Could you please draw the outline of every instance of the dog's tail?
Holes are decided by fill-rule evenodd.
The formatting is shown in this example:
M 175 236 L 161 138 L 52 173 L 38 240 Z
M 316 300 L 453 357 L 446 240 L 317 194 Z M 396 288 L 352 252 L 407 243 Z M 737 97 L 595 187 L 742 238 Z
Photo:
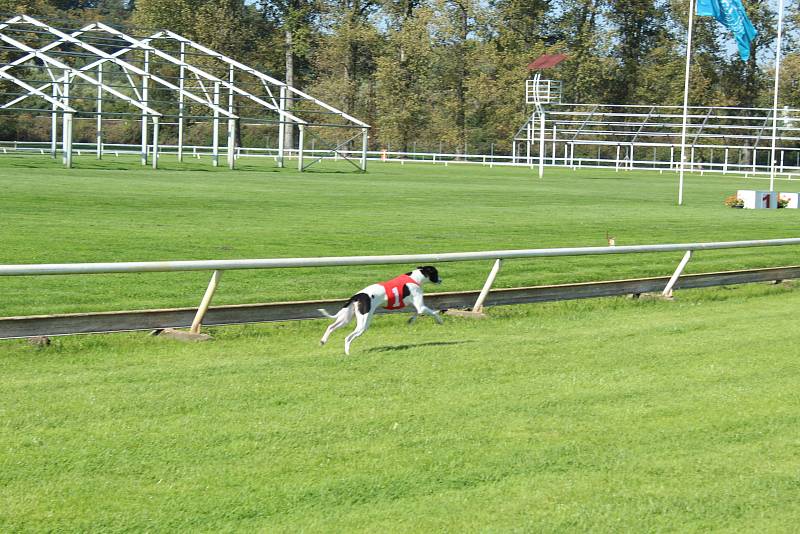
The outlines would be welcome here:
M 325 317 L 331 319 L 335 319 L 336 317 L 332 315 L 327 311 L 324 309 L 320 308 L 316 310 L 318 311 Z
M 325 317 L 331 319 L 337 319 L 338 317 L 329 313 L 328 311 L 322 308 L 316 309 Z M 347 308 L 353 304 L 356 300 L 356 295 L 354 295 L 345 302 L 340 310 Z

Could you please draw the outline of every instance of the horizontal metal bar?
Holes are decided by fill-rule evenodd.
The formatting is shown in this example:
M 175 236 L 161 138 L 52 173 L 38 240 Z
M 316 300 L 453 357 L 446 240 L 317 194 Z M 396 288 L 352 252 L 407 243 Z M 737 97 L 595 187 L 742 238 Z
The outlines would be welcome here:
M 189 327 L 196 313 L 197 307 L 169 309 L 12 317 L 0 318 L 0 339 L 130 331 Z M 661 292 L 669 277 L 635 279 L 493 290 L 488 296 L 485 306 L 494 306 Z M 317 310 L 323 308 L 333 312 L 344 300 L 316 300 L 310 301 L 209 307 L 203 322 L 204 326 L 211 326 L 323 318 Z M 676 283 L 676 288 L 685 289 L 792 279 L 800 278 L 800 266 L 685 275 Z M 471 307 L 480 291 L 459 292 L 426 294 L 426 304 L 437 310 Z M 378 313 L 400 313 L 379 309 Z
M 145 272 L 258 269 L 313 267 L 435 262 L 444 262 L 545 257 L 667 252 L 694 250 L 710 250 L 791 245 L 800 245 L 800 238 L 699 243 L 620 246 L 608 247 L 582 247 L 512 250 L 411 255 L 355 256 L 331 257 L 225 260 L 207 260 L 140 262 L 48 264 L 0 265 L 0 276 L 21 276 Z

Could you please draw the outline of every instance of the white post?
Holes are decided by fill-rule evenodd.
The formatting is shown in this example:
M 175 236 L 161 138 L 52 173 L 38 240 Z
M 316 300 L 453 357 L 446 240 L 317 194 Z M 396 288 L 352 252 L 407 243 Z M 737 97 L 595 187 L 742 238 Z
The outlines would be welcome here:
M 691 54 L 693 23 L 694 18 L 695 0 L 690 0 L 689 5 L 689 13 L 688 34 L 686 52 L 684 89 L 683 111 L 681 139 L 681 147 L 679 179 L 678 205 L 683 205 L 684 174 L 685 153 L 687 126 L 688 105 L 689 87 L 690 65 Z
M 101 161 L 102 157 L 102 87 L 98 84 L 97 91 L 97 101 L 96 110 L 97 114 L 96 119 L 96 158 Z M 101 63 L 97 69 L 97 80 L 101 85 L 103 82 L 103 64 Z
M 72 147 L 73 127 L 73 114 L 69 112 L 64 114 L 64 123 L 63 127 L 64 133 L 64 164 L 66 168 L 72 168 L 72 162 L 73 151 Z
M 159 117 L 153 116 L 152 120 L 153 122 L 153 139 L 152 162 L 152 168 L 157 170 L 158 166 L 158 161 L 159 153 L 158 155 L 159 145 Z
M 141 165 L 147 165 L 148 157 L 148 117 L 145 111 L 143 109 L 141 117 Z M 148 104 L 149 83 L 149 77 L 145 75 L 142 78 L 142 103 L 146 105 Z M 149 72 L 149 51 L 144 51 L 144 62 L 143 69 L 145 72 Z
M 544 170 L 545 150 L 545 114 L 543 110 L 541 111 L 540 120 L 541 121 L 540 128 L 539 151 L 539 178 L 543 178 Z
M 724 153 L 723 174 L 727 174 L 728 162 L 729 148 L 726 147 L 724 151 Z
M 620 160 L 620 153 L 621 147 L 618 143 L 616 149 L 616 151 L 615 172 L 619 172 Z
M 570 161 L 572 165 L 573 170 L 576 170 L 575 160 L 574 153 L 575 144 L 571 142 L 570 147 Z
M 532 116 L 526 128 L 526 162 L 529 166 L 532 165 L 531 152 L 531 148 L 533 141 L 534 116 Z
M 215 270 L 200 304 L 190 329 L 190 332 L 194 334 L 198 334 L 204 317 L 208 309 L 215 292 L 218 286 L 221 277 L 222 271 L 218 270 Z
M 55 159 L 57 156 L 57 146 L 58 124 L 58 118 L 57 107 L 55 102 L 52 107 L 51 120 L 51 158 Z M 58 84 L 53 83 L 52 88 L 52 95 L 54 99 L 58 96 Z
M 303 171 L 304 157 L 304 131 L 305 125 L 299 123 L 298 128 L 299 133 L 298 144 L 298 169 L 301 173 Z
M 181 65 L 179 71 L 179 88 L 180 90 L 178 94 L 178 123 L 177 156 L 179 162 L 183 162 L 183 152 L 184 130 L 185 119 L 184 118 L 184 99 L 185 69 L 185 42 L 181 42 L 180 47 L 180 57 Z
M 229 169 L 233 170 L 235 167 L 235 119 L 229 117 L 228 121 L 228 152 L 227 156 Z M 234 95 L 233 91 L 234 75 L 234 69 L 233 65 L 229 65 L 229 83 L 230 85 L 228 97 L 228 112 L 233 114 L 234 104 Z
M 502 265 L 502 259 L 497 259 L 494 264 L 486 281 L 472 309 L 473 312 L 482 312 L 484 303 L 493 284 L 499 272 Z
M 362 143 L 361 164 L 361 168 L 362 172 L 366 172 L 367 168 L 367 161 L 368 139 L 368 129 L 363 127 L 362 132 Z
M 784 0 L 779 0 L 779 5 L 778 10 L 779 12 L 777 36 L 776 53 L 775 75 L 773 101 L 772 136 L 770 164 L 770 191 L 774 191 L 775 170 L 776 162 L 775 154 L 776 150 L 777 118 L 777 111 L 779 91 L 782 31 L 783 22 Z
M 214 110 L 212 125 L 213 130 L 212 133 L 212 166 L 217 167 L 219 163 L 219 113 L 217 109 Z M 213 103 L 218 109 L 220 97 L 220 86 L 219 82 L 215 82 L 214 86 Z
M 72 113 L 64 112 L 62 118 L 62 149 L 63 155 L 62 160 L 65 168 L 72 168 Z M 62 90 L 62 102 L 67 105 L 69 105 L 70 90 L 71 79 L 69 74 L 65 73 L 63 89 Z
M 691 258 L 692 254 L 692 250 L 687 250 L 683 257 L 662 293 L 662 296 L 667 298 L 672 297 L 673 289 L 674 286 Z
M 279 168 L 283 168 L 285 159 L 285 134 L 286 126 L 284 117 L 279 115 L 278 154 L 278 158 L 277 162 Z M 285 110 L 286 106 L 287 91 L 285 86 L 280 86 L 279 109 Z

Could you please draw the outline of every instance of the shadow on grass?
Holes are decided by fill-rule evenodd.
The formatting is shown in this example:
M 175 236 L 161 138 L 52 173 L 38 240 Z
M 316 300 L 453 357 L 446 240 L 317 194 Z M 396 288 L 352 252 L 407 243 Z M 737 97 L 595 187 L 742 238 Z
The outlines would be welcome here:
M 433 342 L 413 344 L 409 344 L 390 346 L 378 347 L 366 350 L 366 352 L 385 352 L 398 351 L 416 348 L 434 346 L 445 346 L 458 345 L 476 342 L 472 340 L 467 341 L 443 342 Z

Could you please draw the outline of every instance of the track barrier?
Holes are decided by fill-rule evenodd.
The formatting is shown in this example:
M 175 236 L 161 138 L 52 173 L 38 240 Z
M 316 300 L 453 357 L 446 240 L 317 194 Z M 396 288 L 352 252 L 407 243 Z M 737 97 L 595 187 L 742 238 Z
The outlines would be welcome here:
M 455 293 L 426 294 L 429 304 L 439 309 L 471 307 L 473 311 L 480 312 L 486 306 L 656 292 L 670 298 L 674 289 L 800 278 L 800 267 L 785 267 L 683 276 L 683 271 L 695 252 L 711 250 L 800 245 L 800 238 L 673 244 L 510 250 L 437 254 L 190 261 L 0 265 L 0 276 L 25 276 L 192 271 L 212 271 L 212 277 L 198 308 L 184 308 L 178 309 L 0 318 L 0 339 L 37 336 L 153 329 L 190 326 L 193 333 L 199 333 L 201 326 L 318 318 L 317 308 L 342 302 L 338 301 L 318 301 L 215 307 L 210 306 L 224 270 L 396 264 L 417 264 L 485 260 L 494 260 L 493 266 L 481 290 Z M 526 258 L 668 252 L 684 252 L 684 256 L 670 278 L 654 278 L 491 290 L 503 261 Z

